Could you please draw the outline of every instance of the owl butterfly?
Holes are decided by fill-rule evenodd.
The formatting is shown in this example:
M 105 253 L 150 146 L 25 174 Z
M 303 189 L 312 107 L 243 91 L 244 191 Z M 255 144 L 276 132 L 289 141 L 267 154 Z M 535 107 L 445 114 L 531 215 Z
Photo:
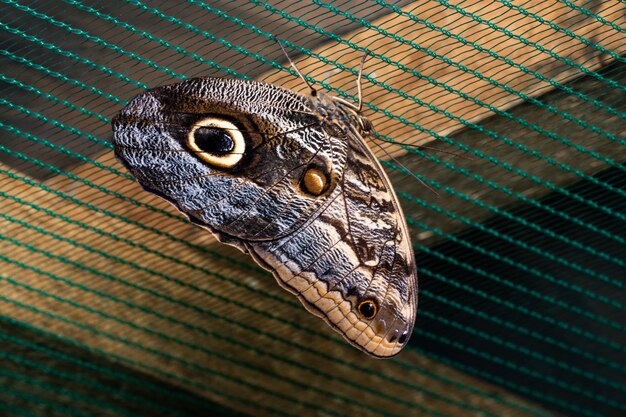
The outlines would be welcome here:
M 376 358 L 396 355 L 408 341 L 414 325 L 417 302 L 416 268 L 408 231 L 398 200 L 383 169 L 362 138 L 370 132 L 371 124 L 361 113 L 361 107 L 312 89 L 309 97 L 277 86 L 260 82 L 218 78 L 196 78 L 150 90 L 134 98 L 112 121 L 115 153 L 144 189 L 172 203 L 194 223 L 210 231 L 221 241 L 250 254 L 259 265 L 272 272 L 280 285 L 297 296 L 307 310 L 323 319 L 353 345 Z

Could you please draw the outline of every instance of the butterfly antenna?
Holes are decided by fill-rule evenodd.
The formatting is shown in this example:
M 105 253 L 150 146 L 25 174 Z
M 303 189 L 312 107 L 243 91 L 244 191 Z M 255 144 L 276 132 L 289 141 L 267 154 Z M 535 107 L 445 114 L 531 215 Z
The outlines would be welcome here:
M 375 136 L 371 138 L 375 141 L 380 141 L 396 145 L 400 145 L 419 150 L 427 150 L 431 151 L 451 155 L 463 159 L 471 161 L 475 160 L 475 158 L 469 157 L 465 155 L 455 152 L 445 150 L 434 147 L 415 144 L 409 144 L 400 142 Z
M 392 161 L 407 172 L 414 178 L 416 179 L 422 184 L 429 190 L 437 196 L 439 197 L 441 195 L 437 192 L 430 186 L 410 170 L 403 164 L 386 150 L 381 144 L 376 141 L 373 141 Z
M 366 51 L 362 57 L 360 63 L 357 80 L 358 101 L 358 105 L 356 110 L 359 115 L 362 111 L 363 104 L 362 95 L 362 81 L 361 81 L 364 68 L 365 61 L 368 56 L 368 52 Z
M 305 77 L 300 71 L 296 65 L 291 59 L 285 48 L 283 46 L 280 40 L 276 39 L 276 41 L 280 47 L 282 51 L 288 60 L 291 66 L 308 87 L 310 91 L 311 96 L 315 97 L 317 95 L 317 91 L 312 85 Z
M 420 150 L 429 150 L 435 152 L 446 154 L 463 159 L 472 161 L 476 159 L 459 153 L 445 150 L 434 147 L 422 145 L 414 144 L 410 144 L 399 142 L 374 135 L 371 135 L 372 139 L 375 141 L 380 141 L 397 145 L 401 145 L 415 149 Z
M 458 153 L 437 148 L 433 147 L 420 145 L 416 145 L 415 148 L 421 150 L 429 150 L 435 152 L 437 152 L 454 156 L 463 159 L 472 161 L 476 159 L 475 158 L 469 157 Z M 413 147 L 413 145 L 404 145 L 406 146 Z

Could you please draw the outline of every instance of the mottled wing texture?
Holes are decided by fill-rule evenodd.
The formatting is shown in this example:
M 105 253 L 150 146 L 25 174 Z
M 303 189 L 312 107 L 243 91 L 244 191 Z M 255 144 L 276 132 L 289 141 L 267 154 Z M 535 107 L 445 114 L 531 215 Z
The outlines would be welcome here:
M 113 120 L 115 153 L 144 188 L 171 202 L 192 221 L 211 231 L 221 240 L 250 253 L 260 265 L 272 271 L 280 285 L 296 295 L 308 310 L 321 317 L 353 344 L 371 355 L 385 357 L 395 355 L 407 342 L 414 323 L 417 293 L 416 270 L 406 225 L 396 197 L 384 172 L 355 129 L 353 116 L 327 97 L 306 97 L 276 86 L 255 82 L 214 78 L 200 78 L 154 89 L 133 99 Z M 210 165 L 186 144 L 191 127 L 208 117 L 227 120 L 236 126 L 245 139 L 245 150 L 239 163 L 227 169 Z M 323 174 L 325 186 L 313 194 L 304 184 L 304 177 L 312 168 Z M 370 303 L 365 315 L 361 306 Z
M 345 166 L 346 148 L 345 143 L 331 143 L 325 135 L 315 130 L 301 128 L 317 122 L 301 98 L 294 93 L 271 85 L 225 79 L 208 78 L 191 80 L 154 89 L 133 99 L 113 122 L 115 152 L 143 186 L 169 200 L 193 220 L 208 227 L 217 234 L 244 240 L 272 239 L 297 231 L 325 202 L 326 198 L 315 198 L 296 193 L 294 189 L 308 164 L 318 162 L 333 166 L 332 181 L 337 183 Z M 220 170 L 209 166 L 186 148 L 185 142 L 190 126 L 209 115 L 218 115 L 232 119 L 245 135 L 247 142 L 247 151 L 242 165 L 231 171 Z M 283 135 L 287 131 L 296 131 L 298 135 Z
M 417 303 L 417 285 L 414 258 L 401 210 L 387 179 L 375 158 L 358 137 L 349 139 L 348 160 L 343 179 L 330 197 L 330 202 L 318 216 L 295 233 L 273 241 L 247 243 L 250 252 L 260 263 L 264 263 L 276 274 L 281 285 L 298 296 L 308 310 L 321 317 L 352 343 L 373 356 L 384 357 L 392 356 L 399 352 L 408 339 L 413 328 Z M 370 320 L 364 319 L 356 307 L 364 300 L 373 300 L 377 305 L 377 316 Z

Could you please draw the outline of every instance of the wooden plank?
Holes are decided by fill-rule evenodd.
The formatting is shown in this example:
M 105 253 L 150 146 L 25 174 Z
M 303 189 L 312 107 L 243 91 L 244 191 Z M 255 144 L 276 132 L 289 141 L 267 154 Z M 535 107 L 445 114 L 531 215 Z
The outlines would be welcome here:
M 626 138 L 623 119 L 616 115 L 626 113 L 626 93 L 619 89 L 607 89 L 605 84 L 591 77 L 584 77 L 567 84 L 576 91 L 584 93 L 588 100 L 554 90 L 541 96 L 541 101 L 557 111 L 553 112 L 531 104 L 523 103 L 509 110 L 510 117 L 493 116 L 478 123 L 481 130 L 467 129 L 450 136 L 453 144 L 435 142 L 424 158 L 411 153 L 399 157 L 396 162 L 431 181 L 438 195 L 413 178 L 397 170 L 388 171 L 397 192 L 411 195 L 411 200 L 401 196 L 405 214 L 412 220 L 424 224 L 425 228 L 416 227 L 412 229 L 414 242 L 430 247 L 474 224 L 479 224 L 496 214 L 495 210 L 523 203 L 522 199 L 537 200 L 553 192 L 559 187 L 566 187 L 609 168 L 618 166 L 626 161 L 623 143 Z M 615 63 L 601 72 L 611 81 L 623 85 L 626 81 L 626 64 Z M 479 152 L 481 156 L 467 152 L 460 153 L 472 159 L 451 156 L 445 152 L 459 152 L 456 143 L 464 145 Z M 590 101 L 601 101 L 615 112 L 599 108 Z M 511 141 L 507 144 L 491 134 Z M 566 120 L 560 112 L 566 113 L 572 120 Z M 573 120 L 588 123 L 585 128 Z M 529 123 L 525 127 L 519 121 Z
M 312 56 L 297 57 L 296 62 L 302 72 L 334 87 L 356 93 L 354 73 L 336 69 L 321 61 L 326 58 L 355 71 L 365 48 L 372 52 L 366 64 L 363 92 L 366 103 L 394 116 L 378 111 L 372 116 L 376 131 L 401 143 L 424 145 L 434 140 L 433 134 L 447 136 L 493 115 L 495 110 L 505 110 L 519 104 L 526 97 L 535 97 L 556 88 L 561 89 L 566 82 L 601 68 L 626 52 L 626 33 L 602 22 L 602 18 L 620 27 L 626 26 L 626 4 L 617 1 L 573 2 L 589 9 L 598 16 L 588 16 L 558 1 L 552 0 L 538 2 L 515 0 L 509 8 L 502 3 L 480 0 L 443 2 L 432 0 L 415 2 L 401 9 L 401 14 L 394 13 L 371 22 L 368 28 L 359 29 L 342 38 L 346 41 L 326 43 L 315 49 Z M 283 72 L 270 71 L 260 79 L 306 93 L 306 87 L 297 77 L 286 77 Z M 379 157 L 388 158 L 385 152 L 404 153 L 396 146 L 383 145 L 385 151 L 375 149 Z
M 342 341 L 321 321 L 309 314 L 276 284 L 270 275 L 249 265 L 249 259 L 235 250 L 220 245 L 218 257 L 208 251 L 214 247 L 205 231 L 167 215 L 168 205 L 142 192 L 137 185 L 101 169 L 84 166 L 72 173 L 166 211 L 155 214 L 124 199 L 102 194 L 87 185 L 59 177 L 46 182 L 47 190 L 2 175 L 0 191 L 12 195 L 3 204 L 4 221 L 0 224 L 1 234 L 13 240 L 0 240 L 0 253 L 12 261 L 3 263 L 0 278 L 0 314 L 20 320 L 119 357 L 159 379 L 169 374 L 168 382 L 243 412 L 252 404 L 276 408 L 294 415 L 315 416 L 321 411 L 363 415 L 392 415 L 440 413 L 451 415 L 473 412 L 530 416 L 536 406 L 494 386 L 426 358 L 409 348 L 396 361 L 373 360 Z M 214 387 L 246 399 L 244 403 L 212 392 Z M 147 226 L 159 226 L 156 232 L 129 223 L 135 219 Z M 119 168 L 110 154 L 99 162 Z M 256 415 L 274 415 L 258 409 Z M 190 247 L 187 242 L 203 245 Z
M 142 191 L 136 184 L 105 169 L 85 163 L 70 170 L 74 177 L 55 176 L 43 183 L 47 190 L 6 175 L 0 180 L 0 190 L 14 198 L 3 199 L 2 212 L 11 219 L 0 222 L 1 234 L 17 241 L 0 240 L 0 252 L 12 262 L 2 262 L 0 312 L 136 362 L 169 373 L 178 385 L 238 409 L 244 409 L 237 402 L 210 392 L 208 386 L 217 386 L 261 404 L 302 415 L 315 415 L 314 405 L 358 415 L 407 414 L 422 407 L 451 415 L 467 414 L 475 406 L 483 413 L 525 416 L 535 406 L 507 392 L 407 350 L 395 361 L 374 361 L 344 343 L 319 320 L 309 315 L 264 272 L 252 265 L 248 257 L 217 242 L 205 232 L 184 222 L 169 205 Z M 586 129 L 575 130 L 530 104 L 514 107 L 522 98 L 476 76 L 477 72 L 532 97 L 556 87 L 517 66 L 506 65 L 488 54 L 404 16 L 395 15 L 375 20 L 371 23 L 475 71 L 474 75 L 370 29 L 343 37 L 431 78 L 417 78 L 377 57 L 369 58 L 367 73 L 374 80 L 393 86 L 392 93 L 369 80 L 364 84 L 367 101 L 441 135 L 454 135 L 454 139 L 562 187 L 580 178 L 483 135 L 471 130 L 458 133 L 463 127 L 458 118 L 474 122 L 591 174 L 607 167 L 606 163 L 511 122 L 507 117 L 487 118 L 495 112 L 446 90 L 440 82 L 518 117 L 536 120 L 574 143 L 605 155 L 622 155 L 620 144 Z M 550 55 L 472 19 L 451 7 L 428 1 L 403 9 L 449 31 L 556 81 L 559 85 L 610 62 L 614 58 L 530 17 L 492 2 L 458 2 L 454 4 L 555 52 L 582 67 L 577 69 Z M 553 1 L 522 4 L 529 10 L 619 54 L 624 53 L 624 33 Z M 518 200 L 435 163 L 405 155 L 401 161 L 411 169 L 476 200 L 501 207 Z M 492 213 L 447 192 L 436 198 L 410 178 L 395 171 L 391 173 L 396 188 L 479 222 Z M 467 162 L 449 157 L 451 163 L 480 174 L 530 199 L 549 193 L 549 189 L 495 167 L 488 159 L 476 158 Z M 624 133 L 611 115 L 599 111 L 587 101 L 555 94 L 547 102 L 578 118 L 592 113 L 594 125 L 623 139 Z M 427 144 L 432 137 L 379 112 L 373 119 L 379 131 L 401 141 Z M 403 199 L 406 215 L 452 234 L 467 225 Z M 354 74 L 331 71 L 317 58 L 298 59 L 303 71 L 343 89 L 354 88 Z M 576 86 L 591 97 L 611 103 L 624 103 L 621 91 L 607 91 L 607 85 L 589 76 Z M 356 67 L 361 54 L 342 43 L 319 47 L 320 55 Z M 624 27 L 624 4 L 616 2 L 594 2 L 593 12 Z M 301 90 L 299 80 L 269 72 L 259 78 Z M 430 245 L 442 238 L 413 227 L 415 242 Z M 108 151 L 96 161 L 106 167 L 123 170 Z M 447 116 L 419 104 L 411 96 L 455 116 Z M 383 394 L 363 395 L 367 386 Z M 93 98 L 87 95 L 76 102 L 87 103 Z M 94 121 L 80 119 L 86 129 Z M 301 401 L 294 404 L 277 393 Z M 37 144 L 38 152 L 49 149 Z M 395 89 L 410 95 L 403 98 Z M 96 126 L 108 132 L 108 125 Z

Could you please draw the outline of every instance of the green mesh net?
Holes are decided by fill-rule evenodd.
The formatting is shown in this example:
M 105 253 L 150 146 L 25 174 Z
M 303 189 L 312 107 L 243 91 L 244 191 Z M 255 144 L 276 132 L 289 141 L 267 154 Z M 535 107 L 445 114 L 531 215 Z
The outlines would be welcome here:
M 390 2 L 308 1 L 52 1 L 0 0 L 0 103 L 2 107 L 0 153 L 0 405 L 3 415 L 35 416 L 170 415 L 367 416 L 617 416 L 626 415 L 626 122 L 626 3 L 619 1 L 437 0 Z M 364 107 L 377 132 L 370 143 L 391 177 L 410 227 L 419 271 L 420 301 L 413 339 L 400 355 L 385 362 L 364 356 L 310 314 L 246 256 L 191 225 L 169 205 L 142 190 L 112 155 L 110 120 L 130 98 L 147 89 L 189 77 L 218 76 L 260 80 L 307 92 L 274 40 L 279 37 L 308 80 L 348 101 L 355 101 L 359 58 L 368 53 L 363 79 Z

